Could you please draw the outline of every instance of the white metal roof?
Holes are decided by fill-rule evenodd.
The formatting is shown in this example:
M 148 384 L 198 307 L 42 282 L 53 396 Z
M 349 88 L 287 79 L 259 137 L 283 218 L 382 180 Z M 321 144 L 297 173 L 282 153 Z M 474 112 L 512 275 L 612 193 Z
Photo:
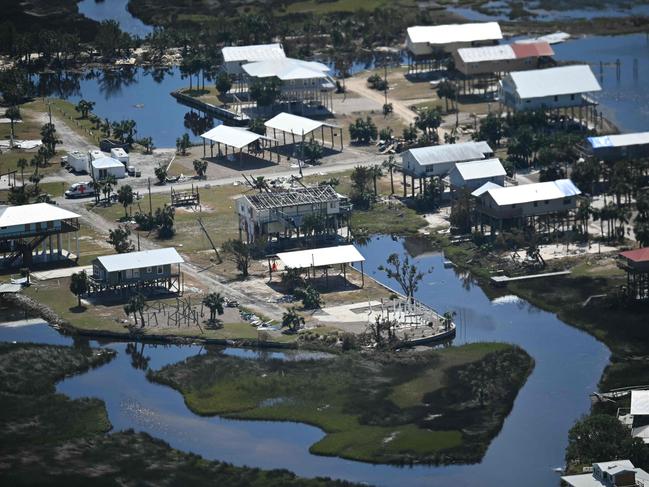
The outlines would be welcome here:
M 487 192 L 499 206 L 515 204 L 520 204 L 537 201 L 552 200 L 573 196 L 581 194 L 581 192 L 570 179 L 563 179 L 554 181 L 537 183 L 489 189 Z
M 465 63 L 469 63 L 515 59 L 517 58 L 516 54 L 510 45 L 498 45 L 494 46 L 489 46 L 469 48 L 461 48 L 457 50 L 458 55 Z
M 593 149 L 604 147 L 620 147 L 649 144 L 649 132 L 640 132 L 636 133 L 633 133 L 610 135 L 595 137 L 587 137 Z
M 631 390 L 631 403 L 630 414 L 635 416 L 636 415 L 649 415 L 649 390 Z
M 246 61 L 250 62 L 272 60 L 284 59 L 286 56 L 284 51 L 282 45 L 278 43 L 272 44 L 251 45 L 243 46 L 230 46 L 221 48 L 224 62 L 229 62 Z
M 202 138 L 210 140 L 214 142 L 223 144 L 240 149 L 264 137 L 260 135 L 243 128 L 232 127 L 224 125 L 218 125 L 218 126 L 201 135 Z
M 335 127 L 335 126 L 324 122 L 318 121 L 284 112 L 282 112 L 266 122 L 265 123 L 265 127 L 278 130 L 298 135 L 307 134 L 323 126 L 330 127 Z
M 465 162 L 475 160 L 484 159 L 485 154 L 494 152 L 485 141 L 469 142 L 453 144 L 446 144 L 410 149 L 408 151 L 421 166 L 451 162 Z
M 472 192 L 471 195 L 475 197 L 479 197 L 486 192 L 491 189 L 501 188 L 502 186 L 499 185 L 490 181 L 488 181 L 479 188 Z
M 278 60 L 253 62 L 242 65 L 242 69 L 250 76 L 259 78 L 276 77 L 284 81 L 301 79 L 324 78 L 328 77 L 329 67 L 322 63 L 309 61 L 305 61 L 291 58 L 287 58 Z
M 164 265 L 183 263 L 184 259 L 179 255 L 175 248 L 163 248 L 158 249 L 96 257 L 99 262 L 100 262 L 107 272 L 114 272 L 132 269 L 139 269 Z
M 507 174 L 498 157 L 492 159 L 482 160 L 459 163 L 456 164 L 454 169 L 458 172 L 464 181 L 503 176 Z
M 513 72 L 509 74 L 521 99 L 584 93 L 600 91 L 601 87 L 594 75 L 589 65 L 570 65 L 543 69 Z
M 354 245 L 339 246 L 278 253 L 277 256 L 281 261 L 285 267 L 299 269 L 311 267 L 315 267 L 365 261 L 365 259 L 356 248 Z
M 29 205 L 13 206 L 0 206 L 0 227 L 9 227 L 17 225 L 23 225 L 41 222 L 56 221 L 74 218 L 78 218 L 80 215 L 51 204 L 45 203 L 38 203 Z
M 104 169 L 117 168 L 119 167 L 124 168 L 124 164 L 120 161 L 109 157 L 101 157 L 103 158 L 96 159 L 91 162 L 92 166 L 96 169 Z
M 415 26 L 407 28 L 407 34 L 411 42 L 416 43 L 425 43 L 433 45 L 441 45 L 462 42 L 469 42 L 491 40 L 499 40 L 503 38 L 499 24 L 496 22 L 453 24 L 431 26 Z

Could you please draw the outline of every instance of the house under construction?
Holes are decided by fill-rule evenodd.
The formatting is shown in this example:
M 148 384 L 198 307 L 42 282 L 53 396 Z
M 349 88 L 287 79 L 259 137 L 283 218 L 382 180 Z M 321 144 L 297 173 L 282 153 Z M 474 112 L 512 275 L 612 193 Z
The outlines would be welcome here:
M 0 250 L 3 254 L 1 262 L 4 267 L 21 266 L 28 267 L 36 263 L 47 263 L 65 260 L 71 258 L 78 259 L 79 251 L 78 233 L 79 229 L 79 215 L 72 212 L 47 203 L 38 203 L 19 206 L 0 206 Z M 71 254 L 72 238 L 73 236 L 76 253 Z M 63 246 L 67 235 L 67 249 Z
M 278 241 L 295 237 L 307 237 L 311 235 L 319 237 L 336 236 L 340 228 L 345 226 L 349 227 L 349 218 L 352 206 L 346 198 L 340 195 L 330 185 L 323 185 L 275 192 L 269 191 L 243 196 L 237 199 L 236 206 L 239 217 L 239 231 L 241 240 L 244 234 L 247 242 L 253 242 L 257 237 L 264 236 Z

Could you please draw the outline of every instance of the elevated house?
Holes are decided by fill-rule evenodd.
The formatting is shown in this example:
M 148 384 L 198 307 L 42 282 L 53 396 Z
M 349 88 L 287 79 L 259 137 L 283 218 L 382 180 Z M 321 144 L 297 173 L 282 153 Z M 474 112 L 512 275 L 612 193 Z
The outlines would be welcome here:
M 575 219 L 573 213 L 577 206 L 577 198 L 582 192 L 568 179 L 561 180 L 498 188 L 491 187 L 485 191 L 477 190 L 476 203 L 476 210 L 477 222 L 484 233 L 484 226 L 489 224 L 492 236 L 495 230 L 500 230 L 514 226 L 520 228 L 531 226 L 539 232 L 546 232 L 570 228 Z
M 14 266 L 19 265 L 29 267 L 32 263 L 53 262 L 71 258 L 78 259 L 79 251 L 78 233 L 79 229 L 79 215 L 54 205 L 43 203 L 18 206 L 0 206 L 0 247 L 3 255 L 2 266 Z M 76 255 L 70 252 L 72 235 L 76 246 Z M 68 235 L 66 251 L 63 246 L 64 235 Z
M 649 132 L 632 133 L 589 137 L 586 140 L 584 155 L 590 156 L 602 161 L 611 162 L 623 159 L 640 159 L 649 158 Z
M 330 185 L 325 185 L 274 192 L 264 192 L 239 197 L 236 201 L 236 207 L 239 218 L 239 233 L 242 240 L 244 232 L 248 242 L 254 241 L 257 237 L 264 236 L 278 241 L 284 239 L 303 236 L 316 229 L 312 228 L 316 223 L 319 227 L 318 231 L 321 235 L 335 237 L 341 227 L 349 224 L 348 220 L 351 213 L 351 205 L 346 198 L 340 195 Z
M 598 103 L 587 95 L 602 90 L 589 65 L 569 65 L 542 69 L 523 71 L 511 72 L 502 79 L 499 91 L 500 101 L 506 108 L 514 111 L 537 110 L 556 110 L 561 109 L 594 106 Z
M 488 182 L 501 186 L 505 185 L 506 171 L 498 158 L 458 163 L 452 168 L 449 174 L 450 186 L 453 191 L 466 190 L 471 192 L 481 187 Z
M 649 443 L 649 390 L 631 390 L 630 394 L 631 398 L 630 404 L 630 408 L 618 408 L 618 418 L 623 424 L 629 428 L 632 437 L 640 439 L 645 443 Z
M 183 286 L 183 279 L 180 267 L 184 260 L 173 247 L 159 249 L 102 256 L 95 258 L 92 263 L 93 271 L 90 280 L 91 293 L 99 293 L 109 291 L 130 292 L 150 288 L 158 288 L 162 287 L 170 291 L 182 292 Z
M 248 63 L 241 66 L 244 73 L 242 77 L 242 83 L 239 88 L 244 91 L 248 91 L 250 85 L 258 80 L 275 79 L 279 80 L 281 84 L 279 96 L 275 104 L 287 104 L 289 110 L 293 109 L 291 104 L 298 104 L 297 110 L 304 111 L 304 103 L 314 107 L 321 107 L 327 110 L 333 110 L 333 95 L 336 85 L 329 72 L 329 67 L 322 63 L 289 58 L 261 61 Z
M 618 266 L 626 272 L 627 276 L 627 294 L 630 299 L 639 300 L 645 300 L 649 299 L 649 247 L 637 249 L 621 252 L 618 256 Z
M 417 72 L 420 67 L 430 70 L 433 66 L 433 61 L 447 56 L 460 48 L 490 45 L 496 45 L 503 37 L 499 24 L 494 22 L 451 24 L 431 26 L 415 26 L 407 28 L 406 39 L 406 48 L 409 58 L 409 72 Z
M 442 178 L 448 175 L 455 164 L 459 163 L 486 159 L 494 155 L 493 149 L 484 141 L 452 144 L 447 144 L 409 149 L 401 154 L 404 189 L 404 198 L 406 194 L 406 177 L 411 176 L 412 194 L 415 195 L 415 179 L 419 179 L 420 192 L 424 179 L 436 177 Z
M 263 61 L 276 61 L 285 59 L 286 57 L 283 47 L 280 43 L 273 43 L 271 44 L 252 45 L 240 46 L 228 46 L 222 48 L 222 54 L 224 62 L 223 66 L 226 73 L 236 78 L 243 74 L 242 66 L 249 63 Z
M 498 82 L 505 73 L 544 68 L 556 64 L 552 58 L 554 52 L 551 46 L 546 42 L 539 41 L 532 43 L 516 43 L 512 44 L 466 48 L 462 48 L 453 52 L 455 69 L 462 75 L 457 84 L 460 94 L 475 94 L 482 90 L 486 93 L 498 89 Z
M 563 484 L 572 487 L 641 487 L 649 485 L 649 473 L 640 468 L 636 468 L 630 460 L 616 460 L 615 461 L 601 462 L 592 464 L 592 472 L 583 474 L 564 476 L 561 477 Z

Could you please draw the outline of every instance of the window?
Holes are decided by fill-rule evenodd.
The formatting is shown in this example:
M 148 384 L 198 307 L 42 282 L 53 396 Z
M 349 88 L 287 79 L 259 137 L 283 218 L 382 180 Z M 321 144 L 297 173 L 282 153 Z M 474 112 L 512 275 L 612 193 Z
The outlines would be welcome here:
M 563 203 L 564 205 L 568 205 L 571 204 L 571 198 L 567 197 L 569 198 L 564 198 Z
M 558 102 L 559 101 L 559 97 L 558 96 L 554 96 L 554 102 Z
M 547 205 L 549 204 L 549 200 L 545 200 L 544 204 Z
M 131 269 L 127 269 L 126 272 L 126 277 L 127 279 L 131 279 L 133 276 L 133 271 Z
M 575 94 L 571 94 L 570 97 L 571 100 L 575 100 Z
M 534 207 L 538 207 L 538 202 L 535 201 L 533 205 Z
M 157 274 L 163 274 L 163 270 L 164 270 L 163 266 L 157 266 Z
M 48 221 L 47 224 L 47 228 L 49 229 L 53 228 L 53 223 L 52 221 Z
M 516 204 L 512 204 L 511 207 L 512 208 L 516 208 L 517 205 Z
M 30 229 L 30 224 L 25 224 L 24 226 L 24 230 L 27 231 L 31 230 Z
M 335 202 L 330 202 L 330 208 L 335 209 L 337 205 L 337 203 Z
M 147 267 L 146 270 L 147 273 L 149 274 L 153 272 L 153 271 L 152 267 Z
M 133 269 L 133 277 L 135 278 L 139 278 L 140 274 L 140 270 L 138 269 Z

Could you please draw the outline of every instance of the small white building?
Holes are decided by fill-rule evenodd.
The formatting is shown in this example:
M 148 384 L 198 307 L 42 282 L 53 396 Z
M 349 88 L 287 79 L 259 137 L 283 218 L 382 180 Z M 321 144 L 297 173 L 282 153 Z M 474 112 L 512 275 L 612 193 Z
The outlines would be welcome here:
M 506 171 L 498 158 L 460 163 L 455 164 L 449 173 L 450 185 L 453 190 L 465 189 L 469 191 L 474 191 L 489 182 L 500 186 L 504 186 L 506 174 Z
M 73 171 L 78 172 L 86 172 L 88 168 L 88 159 L 89 157 L 87 153 L 83 153 L 79 151 L 73 151 L 68 153 L 67 160 L 68 165 Z
M 570 65 L 543 69 L 512 72 L 505 76 L 501 81 L 499 93 L 500 101 L 507 107 L 515 111 L 564 108 L 597 105 L 595 101 L 586 95 L 602 90 L 589 65 Z
M 123 148 L 119 147 L 120 148 L 112 148 L 110 153 L 112 158 L 121 162 L 126 166 L 128 166 L 129 160 L 129 155 Z
M 649 485 L 649 473 L 640 468 L 636 468 L 629 460 L 614 460 L 616 461 L 600 462 L 592 464 L 592 473 L 588 473 L 576 475 L 562 476 L 561 480 L 570 487 L 636 487 Z
M 494 152 L 486 141 L 476 141 L 453 144 L 447 144 L 425 147 L 409 149 L 401 154 L 402 160 L 402 169 L 404 173 L 418 178 L 429 177 L 442 177 L 447 175 L 456 163 L 466 162 L 486 159 L 493 156 Z
M 496 45 L 503 37 L 499 24 L 494 22 L 453 24 L 430 26 L 415 26 L 407 28 L 406 43 L 406 48 L 412 57 L 429 56 L 439 51 L 450 53 L 459 48 L 483 45 Z
M 253 62 L 268 61 L 277 61 L 285 59 L 286 57 L 283 47 L 280 43 L 275 43 L 271 44 L 254 45 L 240 46 L 230 46 L 221 48 L 224 62 L 224 68 L 227 73 L 234 76 L 239 76 L 243 74 L 242 65 Z
M 118 179 L 125 178 L 126 176 L 126 168 L 123 163 L 110 157 L 104 157 L 99 159 L 91 160 L 89 164 L 89 172 L 94 180 L 102 180 L 109 176 L 113 176 Z

